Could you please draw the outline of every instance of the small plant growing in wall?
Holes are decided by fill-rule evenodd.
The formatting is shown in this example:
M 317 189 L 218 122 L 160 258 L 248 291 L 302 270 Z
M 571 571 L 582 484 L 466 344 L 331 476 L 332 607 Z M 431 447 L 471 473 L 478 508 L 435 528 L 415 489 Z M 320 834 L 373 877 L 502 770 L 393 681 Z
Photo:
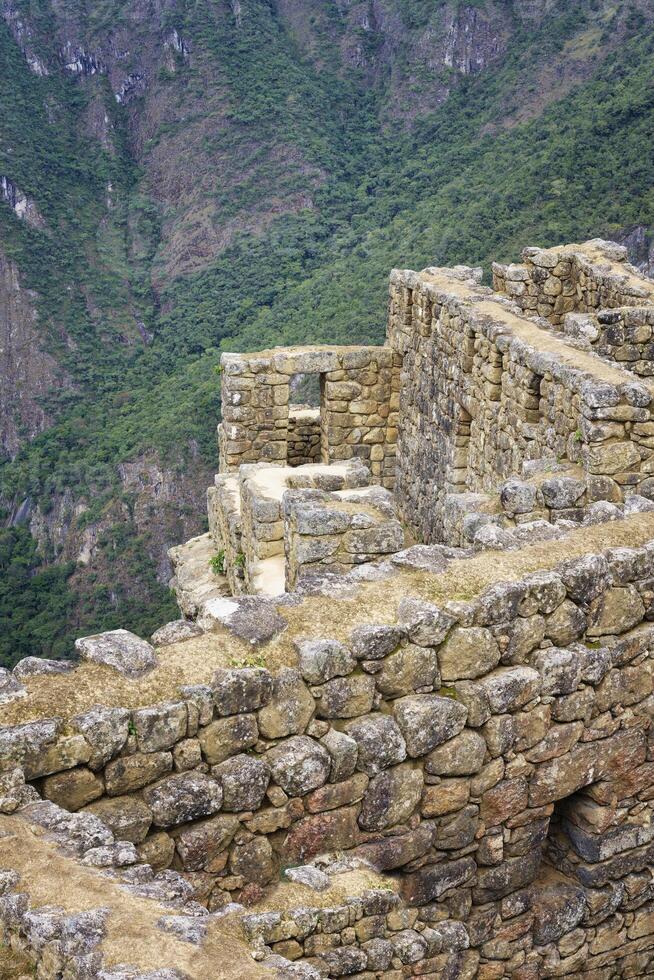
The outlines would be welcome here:
M 240 657 L 233 657 L 229 659 L 230 666 L 235 668 L 254 667 L 266 668 L 266 660 L 264 654 L 253 654 Z
M 236 556 L 234 560 L 234 564 L 238 572 L 242 572 L 244 570 L 246 561 L 245 555 L 243 552 L 239 552 Z
M 225 557 L 225 552 L 222 548 L 215 556 L 210 559 L 209 564 L 214 574 L 224 575 L 226 570 Z

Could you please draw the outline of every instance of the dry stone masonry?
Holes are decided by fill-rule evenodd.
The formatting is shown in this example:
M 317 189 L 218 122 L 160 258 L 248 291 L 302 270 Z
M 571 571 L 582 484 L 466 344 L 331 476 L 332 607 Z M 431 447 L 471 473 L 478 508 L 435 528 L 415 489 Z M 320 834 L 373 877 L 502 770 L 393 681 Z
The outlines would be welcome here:
M 28 658 L 0 677 L 0 947 L 24 958 L 41 980 L 197 980 L 240 977 L 465 980 L 616 979 L 654 976 L 654 524 L 652 394 L 645 370 L 645 330 L 624 343 L 642 345 L 637 360 L 615 356 L 611 325 L 647 322 L 651 284 L 629 267 L 615 245 L 597 242 L 524 253 L 525 267 L 495 267 L 495 293 L 469 268 L 392 272 L 388 336 L 386 347 L 284 350 L 224 357 L 220 472 L 208 494 L 210 532 L 175 551 L 177 590 L 185 618 L 163 626 L 147 641 L 121 629 L 78 640 L 76 665 Z M 320 461 L 314 461 L 315 410 L 301 451 L 289 420 L 289 378 L 312 371 L 321 374 Z

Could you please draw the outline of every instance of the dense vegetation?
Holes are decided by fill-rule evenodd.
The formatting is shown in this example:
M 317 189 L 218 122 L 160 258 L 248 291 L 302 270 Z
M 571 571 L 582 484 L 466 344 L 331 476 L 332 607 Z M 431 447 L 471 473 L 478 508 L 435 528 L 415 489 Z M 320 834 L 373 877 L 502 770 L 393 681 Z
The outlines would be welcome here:
M 515 258 L 524 243 L 550 244 L 611 233 L 633 224 L 654 225 L 654 89 L 654 38 L 634 14 L 632 37 L 604 61 L 594 76 L 520 125 L 514 120 L 541 67 L 573 36 L 602 43 L 593 6 L 561 4 L 561 13 L 538 32 L 518 27 L 509 52 L 493 70 L 461 80 L 442 107 L 404 127 L 383 117 L 384 79 L 373 88 L 337 71 L 337 52 L 326 30 L 321 66 L 303 58 L 264 0 L 251 0 L 241 26 L 225 15 L 218 31 L 212 4 L 197 0 L 177 25 L 193 37 L 229 98 L 226 114 L 207 137 L 231 160 L 232 180 L 216 179 L 212 198 L 225 222 L 264 208 L 266 195 L 306 193 L 307 206 L 284 213 L 255 232 L 236 231 L 227 248 L 199 271 L 177 277 L 161 276 L 162 214 L 142 172 L 159 139 L 184 132 L 184 120 L 165 123 L 137 161 L 130 148 L 126 115 L 117 108 L 105 77 L 94 82 L 113 125 L 114 152 L 83 136 L 91 89 L 63 75 L 35 79 L 7 31 L 0 27 L 0 76 L 3 80 L 3 128 L 0 134 L 0 168 L 37 200 L 48 229 L 42 233 L 16 221 L 8 208 L 0 205 L 0 244 L 18 264 L 26 286 L 36 290 L 42 326 L 71 383 L 48 398 L 54 425 L 1 468 L 1 495 L 7 515 L 26 499 L 43 513 L 68 489 L 87 503 L 85 523 L 105 517 L 122 495 L 116 464 L 154 451 L 162 464 L 183 471 L 193 455 L 213 466 L 219 395 L 219 351 L 300 342 L 379 342 L 383 339 L 386 280 L 390 267 L 463 262 L 488 266 L 492 258 Z M 122 518 L 111 523 L 99 544 L 105 571 L 97 580 L 67 563 L 41 567 L 26 529 L 0 531 L 0 615 L 3 621 L 0 661 L 9 662 L 28 653 L 65 655 L 75 633 L 120 625 L 145 633 L 175 612 L 169 594 L 156 578 L 147 557 L 148 539 Z M 204 82 L 195 69 L 180 64 L 175 75 L 160 72 L 159 85 L 176 85 L 195 106 Z M 411 2 L 403 15 L 419 22 L 426 4 Z M 34 0 L 26 6 L 46 18 L 47 0 Z M 153 341 L 142 345 L 136 323 L 141 323 Z M 149 284 L 152 270 L 160 284 L 156 293 Z M 297 155 L 303 166 L 287 166 Z

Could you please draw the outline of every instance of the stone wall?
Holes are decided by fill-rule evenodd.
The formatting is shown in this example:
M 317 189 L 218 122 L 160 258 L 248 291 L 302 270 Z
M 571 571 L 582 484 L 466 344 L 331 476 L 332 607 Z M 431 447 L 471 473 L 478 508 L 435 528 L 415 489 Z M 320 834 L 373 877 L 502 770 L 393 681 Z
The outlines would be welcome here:
M 562 329 L 566 335 L 601 356 L 621 365 L 638 376 L 649 377 L 654 376 L 654 307 L 623 307 L 598 311 L 596 314 L 569 313 L 563 318 Z
M 321 428 L 320 461 L 327 464 L 357 458 L 367 463 L 375 481 L 391 488 L 393 483 L 395 446 L 397 436 L 397 405 L 399 398 L 399 360 L 388 347 L 339 347 L 327 348 L 282 347 L 256 354 L 224 354 L 222 358 L 222 422 L 219 428 L 220 472 L 236 470 L 241 464 L 266 461 L 286 464 L 289 460 L 289 446 L 297 443 L 297 425 L 291 421 L 289 438 L 289 403 L 291 378 L 298 374 L 319 374 L 321 378 Z
M 320 409 L 307 406 L 291 405 L 289 409 L 288 434 L 287 465 L 294 466 L 320 462 L 321 452 L 321 432 Z
M 423 541 L 447 540 L 444 514 L 449 494 L 494 492 L 507 479 L 518 476 L 534 461 L 547 459 L 581 466 L 589 482 L 590 500 L 603 499 L 619 502 L 648 480 L 654 466 L 649 434 L 652 423 L 652 388 L 594 355 L 571 347 L 556 335 L 517 313 L 509 302 L 477 284 L 473 270 L 426 269 L 421 273 L 395 270 L 392 274 L 388 342 L 403 355 L 396 491 L 404 519 Z
M 330 493 L 314 490 L 289 491 L 284 496 L 284 532 L 286 563 L 286 590 L 292 592 L 300 581 L 317 574 L 331 573 L 342 574 L 359 565 L 379 562 L 403 548 L 405 544 L 404 530 L 398 520 L 392 493 L 377 486 L 368 488 Z
M 507 265 L 493 263 L 493 287 L 498 292 L 507 294 L 523 310 L 546 319 L 553 324 L 561 324 L 565 314 L 574 311 L 583 313 L 624 306 L 651 305 L 654 300 L 654 286 L 650 280 L 626 262 L 627 252 L 624 247 L 600 240 L 594 240 L 579 246 L 572 245 L 548 249 L 526 248 L 522 254 L 523 263 Z
M 281 348 L 254 354 L 226 354 L 222 356 L 222 422 L 219 429 L 220 470 L 224 473 L 237 469 L 243 463 L 267 461 L 284 464 L 289 461 L 289 402 L 291 377 L 298 374 L 321 374 L 321 436 L 320 459 L 325 464 L 357 458 L 367 463 L 375 482 L 393 488 L 395 446 L 397 435 L 397 405 L 399 398 L 399 358 L 387 347 L 310 348 Z M 293 422 L 290 444 L 296 444 L 297 428 Z
M 94 707 L 64 720 L 52 717 L 0 729 L 1 807 L 7 813 L 25 804 L 25 781 L 56 806 L 97 818 L 155 870 L 173 867 L 208 909 L 260 899 L 284 869 L 326 855 L 321 867 L 336 874 L 345 857 L 396 874 L 400 901 L 336 915 L 291 935 L 283 913 L 248 922 L 251 937 L 259 928 L 261 944 L 301 957 L 323 977 L 369 972 L 376 978 L 443 975 L 530 980 L 568 974 L 591 978 L 620 975 L 612 965 L 628 956 L 630 976 L 650 976 L 654 946 L 654 825 L 652 817 L 654 642 L 653 614 L 654 546 L 646 544 L 563 560 L 523 573 L 520 553 L 507 559 L 512 578 L 475 591 L 485 559 L 463 558 L 429 577 L 428 600 L 417 588 L 424 578 L 403 570 L 374 585 L 382 605 L 374 605 L 371 591 L 339 637 L 326 631 L 327 607 L 309 636 L 295 626 L 290 635 L 295 665 L 264 667 L 276 641 L 260 643 L 250 662 L 215 670 L 209 683 L 173 686 L 162 701 L 138 707 Z M 77 641 L 83 660 L 138 679 L 165 658 L 167 634 L 161 634 L 157 648 L 120 631 Z M 19 706 L 34 667 L 26 662 L 4 681 L 5 698 Z M 229 618 L 242 602 L 249 631 L 257 605 L 269 629 L 268 599 L 230 599 Z M 623 536 L 650 541 L 652 518 L 643 514 Z M 454 581 L 467 582 L 465 601 L 456 595 Z M 603 539 L 620 538 L 619 529 L 608 525 Z M 116 848 L 102 854 L 102 861 L 119 860 Z

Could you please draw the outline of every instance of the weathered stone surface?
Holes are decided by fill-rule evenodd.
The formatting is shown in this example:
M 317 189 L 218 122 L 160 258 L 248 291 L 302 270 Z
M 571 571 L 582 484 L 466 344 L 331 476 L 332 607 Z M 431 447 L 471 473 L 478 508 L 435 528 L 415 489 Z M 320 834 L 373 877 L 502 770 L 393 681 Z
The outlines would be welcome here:
M 394 703 L 393 713 L 404 738 L 408 754 L 413 757 L 425 755 L 437 746 L 458 734 L 464 727 L 467 715 L 467 708 L 454 699 L 441 697 L 437 695 L 425 694 L 401 698 Z
M 406 833 L 382 838 L 378 840 L 363 844 L 356 848 L 351 852 L 354 858 L 359 857 L 381 871 L 389 871 L 403 866 L 420 857 L 428 851 L 432 845 L 434 834 L 433 824 L 424 820 L 417 829 Z
M 230 717 L 217 719 L 199 731 L 198 737 L 203 754 L 209 764 L 215 765 L 236 754 L 255 745 L 259 737 L 259 733 L 256 716 L 252 714 L 241 714 Z
M 375 675 L 378 690 L 388 697 L 395 697 L 412 693 L 417 690 L 440 686 L 437 651 L 410 644 L 385 657 L 381 671 Z
M 328 783 L 309 794 L 305 802 L 306 810 L 311 813 L 321 812 L 343 806 L 347 806 L 357 802 L 363 798 L 370 778 L 364 773 L 354 773 L 350 778 L 336 783 Z
M 487 675 L 479 682 L 485 693 L 492 711 L 498 713 L 516 710 L 531 700 L 540 692 L 541 680 L 537 671 L 532 668 L 521 666 L 498 668 Z
M 132 712 L 132 720 L 135 730 L 139 750 L 143 752 L 154 752 L 170 748 L 186 735 L 188 715 L 185 701 L 155 705 Z
M 364 796 L 358 824 L 365 830 L 381 830 L 407 820 L 419 804 L 423 786 L 423 775 L 421 769 L 414 769 L 407 763 L 386 770 L 373 777 Z
M 500 660 L 500 649 L 490 630 L 480 627 L 454 627 L 438 651 L 438 660 L 440 667 L 441 677 L 444 682 L 481 677 L 498 664 Z
M 568 933 L 581 922 L 586 911 L 586 900 L 583 889 L 564 883 L 543 888 L 538 891 L 537 914 L 534 920 L 533 931 L 534 942 L 542 946 L 560 939 L 564 934 Z
M 238 818 L 234 816 L 225 814 L 220 814 L 205 820 L 191 824 L 175 833 L 174 844 L 184 869 L 190 871 L 198 871 L 210 867 L 213 860 L 227 848 L 233 839 L 240 825 Z
M 357 821 L 360 805 L 351 806 L 308 816 L 294 823 L 284 841 L 281 853 L 284 859 L 289 862 L 306 861 L 318 854 L 328 851 L 346 850 L 359 844 L 362 836 Z
M 321 740 L 321 745 L 326 748 L 331 757 L 330 782 L 338 782 L 347 778 L 355 771 L 358 753 L 357 742 L 350 736 L 333 728 L 331 728 Z
M 188 772 L 169 776 L 152 786 L 146 788 L 143 794 L 145 801 L 151 809 L 155 825 L 162 827 L 172 826 L 213 814 L 221 808 L 223 796 L 222 788 L 218 782 L 201 773 Z
M 577 688 L 581 680 L 582 668 L 583 663 L 578 654 L 572 651 L 556 647 L 552 647 L 538 652 L 531 658 L 531 664 L 539 673 L 541 677 L 541 694 L 546 695 L 561 695 L 573 693 Z
M 350 638 L 350 647 L 352 655 L 358 660 L 376 660 L 381 659 L 394 651 L 399 645 L 402 638 L 402 632 L 398 627 L 381 625 L 379 626 L 367 625 L 359 627 L 352 631 Z
M 426 786 L 422 795 L 421 811 L 424 817 L 436 817 L 462 809 L 467 803 L 470 797 L 470 781 L 464 778 L 451 778 L 441 780 L 438 784 Z
M 564 564 L 560 570 L 560 575 L 568 593 L 569 598 L 575 603 L 582 606 L 586 606 L 603 593 L 610 583 L 610 572 L 608 561 L 601 555 L 587 555 Z
M 104 791 L 104 782 L 87 768 L 80 767 L 46 777 L 43 782 L 42 789 L 42 795 L 67 810 L 75 811 L 101 796 Z
M 374 713 L 364 716 L 348 723 L 345 727 L 346 732 L 356 743 L 358 750 L 356 768 L 372 776 L 391 766 L 401 762 L 406 758 L 406 744 L 399 727 L 393 718 L 387 715 Z
M 108 764 L 105 770 L 105 782 L 107 795 L 116 796 L 143 788 L 171 770 L 173 765 L 173 760 L 171 752 L 158 752 L 156 753 L 140 753 L 119 758 Z
M 528 805 L 528 788 L 526 780 L 522 778 L 503 780 L 483 794 L 480 805 L 480 816 L 488 828 L 503 823 L 512 816 L 522 813 Z
M 248 883 L 254 883 L 263 885 L 271 881 L 275 874 L 275 869 L 272 848 L 268 840 L 264 837 L 256 837 L 251 840 L 236 846 L 230 851 L 230 869 L 233 874 L 240 876 Z
M 257 667 L 229 668 L 222 668 L 215 672 L 212 682 L 213 697 L 217 714 L 223 716 L 252 712 L 264 706 L 270 701 L 273 691 L 273 682 L 271 674 L 266 669 Z
M 157 832 L 149 835 L 137 848 L 138 858 L 140 862 L 148 864 L 156 871 L 162 870 L 169 867 L 173 859 L 175 848 L 175 843 L 171 837 L 164 832 Z
M 431 751 L 425 760 L 425 768 L 428 773 L 443 776 L 458 776 L 471 775 L 479 772 L 483 764 L 486 752 L 486 742 L 478 733 L 466 729 L 458 735 Z
M 84 737 L 91 747 L 91 754 L 88 765 L 93 770 L 99 769 L 112 759 L 125 746 L 128 736 L 129 712 L 121 708 L 104 708 L 99 705 L 82 714 L 75 716 L 72 721 L 76 728 Z
M 77 639 L 75 643 L 75 648 L 83 659 L 108 666 L 129 677 L 139 677 L 157 665 L 157 658 L 154 648 L 146 641 L 123 628 Z
M 372 709 L 375 690 L 375 682 L 374 678 L 364 674 L 354 674 L 348 677 L 337 677 L 313 689 L 312 693 L 316 699 L 316 715 L 320 718 L 328 719 L 339 718 L 352 718 L 368 712 Z
M 152 822 L 152 813 L 149 807 L 141 800 L 136 797 L 125 796 L 123 797 L 105 798 L 96 801 L 85 808 L 83 813 L 91 813 L 100 818 L 110 829 L 117 840 L 129 841 L 136 844 L 144 841 Z
M 160 647 L 167 646 L 173 643 L 183 642 L 196 636 L 202 635 L 203 631 L 196 623 L 185 619 L 181 619 L 172 621 L 157 629 L 151 636 L 152 643 L 156 646 Z
M 546 618 L 544 634 L 557 646 L 566 646 L 582 636 L 587 627 L 586 618 L 580 609 L 572 602 L 566 600 L 559 605 L 555 611 Z
M 335 677 L 347 675 L 355 668 L 356 662 L 350 651 L 338 641 L 331 639 L 304 639 L 295 642 L 299 657 L 299 668 L 303 678 L 311 684 L 320 684 Z
M 598 636 L 623 633 L 641 621 L 645 611 L 642 599 L 633 585 L 608 589 L 593 609 L 591 624 L 588 629 L 588 636 Z
M 225 812 L 255 811 L 261 806 L 270 778 L 270 767 L 264 759 L 254 757 L 244 754 L 240 754 L 229 759 L 212 768 L 212 775 L 218 779 L 222 785 L 223 795 L 222 807 Z
M 474 860 L 468 856 L 459 860 L 445 862 L 404 876 L 401 885 L 401 895 L 409 905 L 418 906 L 426 905 L 440 898 L 443 894 L 451 889 L 471 882 L 476 872 L 476 866 Z
M 320 743 L 306 736 L 294 736 L 269 750 L 265 758 L 270 767 L 273 780 L 291 796 L 302 796 L 324 784 L 330 775 L 331 758 L 328 752 Z
M 539 847 L 523 856 L 506 860 L 496 867 L 484 868 L 480 869 L 477 876 L 477 884 L 473 891 L 473 901 L 478 904 L 497 901 L 512 892 L 529 884 L 534 880 L 541 863 L 541 852 Z
M 284 667 L 274 676 L 272 699 L 266 706 L 260 709 L 257 716 L 260 733 L 266 738 L 279 738 L 304 732 L 314 712 L 314 699 L 302 679 L 298 670 Z
M 402 599 L 398 607 L 398 617 L 399 623 L 411 642 L 420 646 L 432 646 L 442 643 L 455 620 L 449 614 L 430 603 L 417 599 L 407 597 Z

